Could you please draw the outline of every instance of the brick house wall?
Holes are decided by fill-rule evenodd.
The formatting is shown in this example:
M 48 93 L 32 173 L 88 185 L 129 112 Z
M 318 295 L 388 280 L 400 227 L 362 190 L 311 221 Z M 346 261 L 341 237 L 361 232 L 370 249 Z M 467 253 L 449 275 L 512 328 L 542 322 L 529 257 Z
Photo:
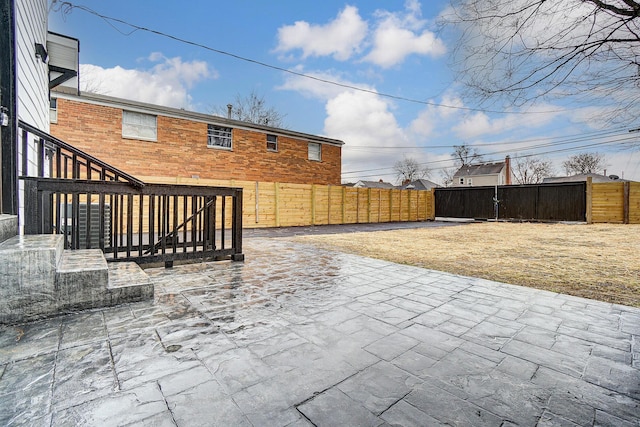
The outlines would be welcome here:
M 57 120 L 49 126 L 52 135 L 134 176 L 198 177 L 205 179 L 215 179 L 310 184 L 341 185 L 341 141 L 286 130 L 264 127 L 207 115 L 94 95 L 78 96 L 52 93 L 52 97 L 56 98 Z M 123 110 L 157 115 L 157 141 L 122 138 Z M 232 150 L 207 147 L 207 135 L 208 123 L 232 128 Z M 321 143 L 321 161 L 308 160 L 308 142 Z M 267 134 L 277 135 L 278 152 L 267 150 Z

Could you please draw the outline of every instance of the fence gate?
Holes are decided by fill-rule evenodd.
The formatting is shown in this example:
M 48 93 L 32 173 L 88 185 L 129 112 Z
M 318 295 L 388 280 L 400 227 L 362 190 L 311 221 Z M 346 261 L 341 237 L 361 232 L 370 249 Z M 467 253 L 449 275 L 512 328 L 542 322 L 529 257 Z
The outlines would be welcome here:
M 586 221 L 586 183 L 581 181 L 576 183 L 561 183 L 526 185 L 497 186 L 498 214 L 498 219 L 542 220 L 557 221 Z M 435 188 L 435 207 L 436 217 L 488 219 L 496 217 L 495 210 L 496 187 L 455 187 L 451 188 Z

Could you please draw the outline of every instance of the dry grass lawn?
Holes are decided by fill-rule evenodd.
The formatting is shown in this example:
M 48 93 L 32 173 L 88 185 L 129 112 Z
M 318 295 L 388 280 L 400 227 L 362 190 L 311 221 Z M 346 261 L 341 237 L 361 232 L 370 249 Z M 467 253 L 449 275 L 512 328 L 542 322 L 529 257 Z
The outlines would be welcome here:
M 437 270 L 536 288 L 619 304 L 640 307 L 640 225 L 584 225 L 517 223 L 474 223 L 460 226 L 342 234 L 300 236 L 297 240 L 360 255 Z

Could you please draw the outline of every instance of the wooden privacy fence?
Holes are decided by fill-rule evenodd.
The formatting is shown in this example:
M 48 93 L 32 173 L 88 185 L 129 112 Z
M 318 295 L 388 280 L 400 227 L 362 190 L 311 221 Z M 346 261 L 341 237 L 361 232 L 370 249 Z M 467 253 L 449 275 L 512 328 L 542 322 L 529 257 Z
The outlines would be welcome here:
M 594 223 L 611 223 L 640 224 L 640 182 L 634 182 L 591 183 L 590 177 L 587 186 L 587 222 Z
M 361 189 L 339 186 L 293 184 L 227 180 L 213 180 L 189 178 L 153 177 L 139 177 L 146 182 L 153 183 L 237 187 L 243 189 L 243 228 L 337 224 L 369 223 L 403 221 L 435 220 L 435 199 L 433 191 L 374 189 Z M 632 182 L 593 183 L 587 182 L 586 189 L 586 221 L 594 223 L 625 223 L 640 224 L 640 183 Z
M 432 191 L 357 188 L 327 185 L 316 185 L 224 180 L 157 177 L 140 177 L 147 182 L 152 183 L 217 186 L 229 186 L 243 189 L 243 228 L 367 223 L 434 220 L 435 216 Z

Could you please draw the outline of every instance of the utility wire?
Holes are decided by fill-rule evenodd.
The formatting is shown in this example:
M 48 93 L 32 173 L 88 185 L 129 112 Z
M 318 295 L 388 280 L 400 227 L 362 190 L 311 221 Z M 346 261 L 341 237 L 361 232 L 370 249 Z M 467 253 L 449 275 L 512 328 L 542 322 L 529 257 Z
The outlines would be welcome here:
M 222 55 L 264 67 L 320 82 L 352 90 L 371 94 L 395 100 L 418 104 L 451 109 L 478 112 L 501 114 L 516 114 L 521 115 L 558 113 L 568 111 L 567 109 L 539 111 L 509 111 L 493 110 L 444 104 L 399 96 L 360 87 L 331 80 L 322 78 L 309 74 L 302 73 L 222 50 L 211 47 L 207 45 L 189 40 L 160 31 L 137 25 L 121 19 L 108 16 L 102 14 L 82 5 L 78 5 L 65 1 L 59 3 L 55 0 L 52 7 L 55 12 L 59 11 L 63 14 L 70 14 L 73 9 L 78 9 L 100 18 L 121 34 L 125 36 L 129 36 L 137 31 L 142 31 L 147 32 L 179 42 L 207 50 Z M 131 27 L 133 30 L 129 32 L 123 32 L 113 24 L 114 22 Z
M 606 144 L 625 144 L 634 140 L 637 138 L 626 136 L 623 138 L 578 146 L 527 154 L 517 155 L 510 157 L 514 159 L 524 158 L 554 153 L 563 152 L 603 145 Z M 382 173 L 393 173 L 393 167 L 382 167 L 357 171 L 343 172 L 342 175 L 359 174 L 363 172 L 378 172 L 377 174 L 363 175 L 356 175 L 359 177 L 368 177 L 377 176 Z M 438 160 L 421 163 L 419 165 L 423 166 L 441 163 L 448 163 L 448 165 L 434 168 L 432 168 L 433 170 L 444 169 L 452 166 L 456 159 L 446 159 L 442 160 Z M 512 150 L 502 150 L 484 154 L 482 156 L 489 156 L 499 154 L 509 153 Z M 491 161 L 486 161 L 483 163 L 488 163 L 500 161 L 501 160 L 495 160 Z M 530 149 L 525 149 L 522 151 L 527 151 Z
M 611 129 L 586 133 L 575 134 L 558 137 L 544 137 L 520 140 L 521 141 L 510 141 L 486 143 L 474 143 L 473 147 L 522 144 L 531 142 L 544 141 L 549 141 L 550 145 L 555 138 L 558 144 L 562 143 L 579 142 L 585 140 L 616 135 L 614 134 L 626 135 L 628 131 L 627 128 L 621 127 L 622 128 Z M 436 145 L 408 146 L 386 146 L 364 145 L 355 145 L 349 144 L 346 146 L 350 149 L 386 150 L 403 149 L 426 149 L 453 148 L 462 144 Z

